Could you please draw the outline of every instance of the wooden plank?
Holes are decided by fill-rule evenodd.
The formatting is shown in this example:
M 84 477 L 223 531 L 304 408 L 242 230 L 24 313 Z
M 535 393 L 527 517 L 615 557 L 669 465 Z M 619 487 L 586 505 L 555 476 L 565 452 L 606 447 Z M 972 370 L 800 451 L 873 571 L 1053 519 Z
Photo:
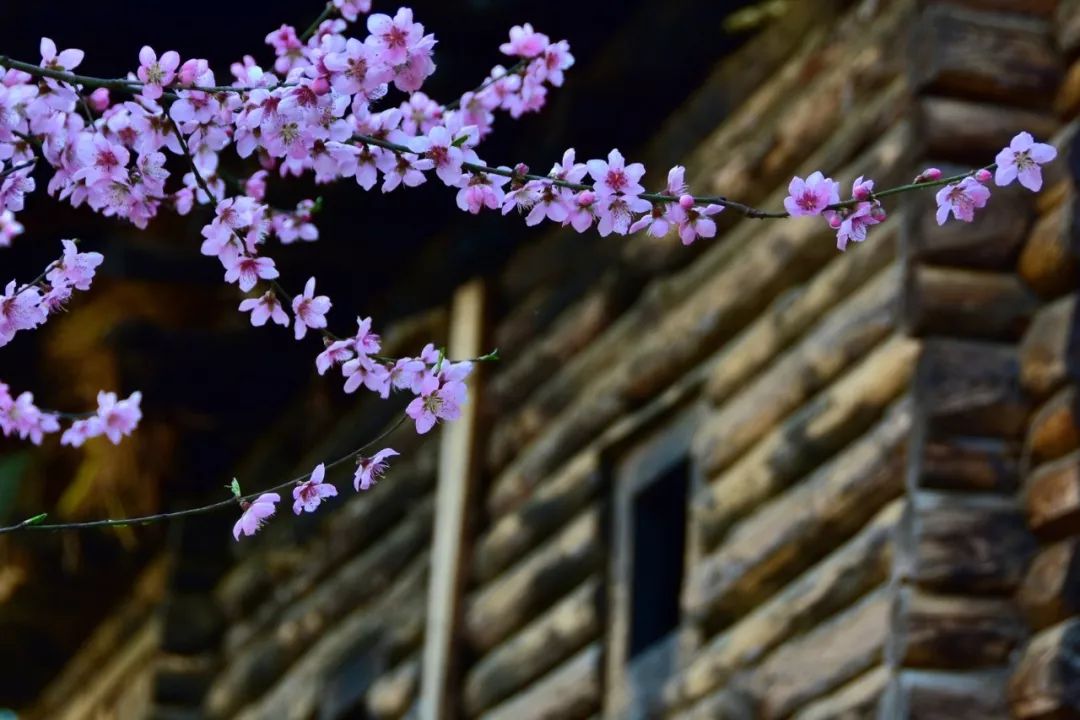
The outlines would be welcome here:
M 835 383 L 821 392 L 756 444 L 746 456 L 700 491 L 694 501 L 693 511 L 705 549 L 714 547 L 736 522 L 804 476 L 843 447 L 865 433 L 868 424 L 876 421 L 896 398 L 906 390 L 919 347 L 918 343 L 906 337 L 895 335 L 878 347 Z M 708 457 L 701 461 L 708 468 Z
M 599 708 L 601 689 L 602 647 L 599 642 L 588 646 L 564 664 L 553 670 L 527 689 L 481 716 L 481 720 L 576 720 L 587 717 Z
M 1021 376 L 1024 388 L 1037 397 L 1045 397 L 1068 380 L 1076 377 L 1077 363 L 1080 358 L 1080 335 L 1077 331 L 1077 295 L 1073 294 L 1059 299 L 1041 309 L 1035 316 L 1020 348 Z
M 594 506 L 586 509 L 556 535 L 478 591 L 469 601 L 465 617 L 465 635 L 473 649 L 483 652 L 489 650 L 525 624 L 601 566 L 604 552 L 604 534 L 601 527 L 601 508 Z
M 1069 229 L 1073 221 L 1073 210 L 1070 203 L 1063 203 L 1038 219 L 1032 229 L 1020 254 L 1017 265 L 1017 273 L 1034 291 L 1044 298 L 1056 298 L 1074 289 L 1080 276 L 1079 248 L 1075 247 Z
M 1010 720 L 1010 715 L 1005 698 L 1006 672 L 992 671 L 965 673 L 915 670 L 904 670 L 894 675 L 883 698 L 880 718 L 891 720 Z
M 1043 112 L 1038 112 L 1023 108 L 1011 108 L 989 103 L 976 102 L 952 97 L 929 96 L 920 98 L 915 105 L 915 126 L 921 142 L 925 143 L 926 157 L 983 166 L 1002 148 L 1008 145 L 1012 137 L 1022 128 L 1042 140 L 1052 137 L 1059 125 L 1056 119 Z M 994 203 L 1000 200 L 999 192 L 995 192 Z
M 897 499 L 884 508 L 853 538 L 788 585 L 778 594 L 723 632 L 718 634 L 699 650 L 685 669 L 666 686 L 663 701 L 668 709 L 678 708 L 696 700 L 724 684 L 741 669 L 752 665 L 773 649 L 847 607 L 888 579 L 892 564 L 894 535 L 904 501 Z
M 1030 566 L 1017 597 L 1017 603 L 1023 610 L 1029 624 L 1035 629 L 1042 629 L 1076 614 L 1080 614 L 1080 538 L 1073 537 L 1042 548 Z
M 932 338 L 925 341 L 913 382 L 917 432 L 925 432 L 928 440 L 951 435 L 971 435 L 1020 439 L 1026 429 L 1030 403 L 1020 387 L 1017 351 L 1012 345 L 943 338 Z
M 911 51 L 911 72 L 914 85 L 923 92 L 990 100 L 1025 107 L 1048 108 L 1061 77 L 1061 60 L 1053 49 L 1050 25 L 1046 20 L 973 11 L 949 5 L 935 5 L 926 9 L 919 21 Z
M 834 690 L 880 663 L 890 627 L 890 610 L 894 588 L 884 586 L 802 636 L 782 646 L 764 660 L 753 673 L 753 684 L 761 701 L 760 718 L 787 718 L 798 708 Z
M 1013 717 L 1022 720 L 1067 720 L 1080 716 L 1080 662 L 1077 662 L 1076 648 L 1080 646 L 1080 618 L 1072 618 L 1037 635 L 1028 645 L 1018 663 L 1008 686 L 1008 698 Z
M 469 673 L 465 683 L 464 702 L 466 713 L 470 716 L 475 716 L 525 686 L 596 638 L 601 630 L 600 609 L 601 594 L 599 580 L 593 576 L 546 613 L 535 620 L 506 642 L 484 657 Z
M 1020 443 L 996 438 L 949 436 L 931 440 L 926 438 L 924 433 L 915 433 L 909 449 L 908 489 L 911 493 L 924 489 L 1005 493 L 1014 493 L 1019 483 L 1019 465 Z
M 1032 465 L 1061 457 L 1080 447 L 1080 403 L 1075 386 L 1066 386 L 1049 399 L 1035 414 L 1031 421 L 1026 447 Z
M 998 595 L 1013 592 L 1022 578 L 1034 549 L 1034 543 L 1022 512 L 1013 499 L 993 495 L 922 492 L 911 497 L 898 536 L 896 573 L 899 578 L 933 592 Z
M 696 566 L 684 589 L 683 612 L 694 620 L 719 628 L 729 624 L 772 596 L 781 587 L 857 533 L 875 513 L 902 492 L 903 447 L 910 430 L 910 404 L 904 399 L 897 401 L 872 429 L 786 494 L 778 497 L 738 524 L 719 548 Z
M 831 694 L 807 705 L 796 713 L 791 720 L 872 720 L 878 717 L 877 709 L 880 699 L 889 683 L 889 670 L 884 666 L 878 666 L 846 684 Z
M 905 278 L 902 306 L 903 322 L 910 335 L 942 335 L 1010 341 L 1020 337 L 1037 306 L 1037 300 L 1015 274 L 917 265 L 909 268 Z
M 1027 478 L 1025 490 L 1027 514 L 1032 531 L 1045 540 L 1055 540 L 1075 534 L 1080 530 L 1080 450 L 1040 466 Z
M 463 408 L 459 419 L 442 429 L 432 545 L 432 566 L 428 592 L 427 620 L 421 677 L 420 717 L 424 720 L 437 720 L 451 716 L 456 700 L 455 631 L 462 608 L 462 594 L 467 574 L 467 525 L 477 473 L 476 430 L 479 391 L 477 373 L 470 380 L 472 400 Z M 474 358 L 483 354 L 485 295 L 483 280 L 475 279 L 460 287 L 454 295 L 451 311 L 448 356 L 452 358 Z
M 909 587 L 899 590 L 893 610 L 888 656 L 894 666 L 964 670 L 1001 666 L 1007 664 L 1010 654 L 1026 637 L 1026 629 L 1011 598 L 979 598 L 955 595 L 937 595 Z

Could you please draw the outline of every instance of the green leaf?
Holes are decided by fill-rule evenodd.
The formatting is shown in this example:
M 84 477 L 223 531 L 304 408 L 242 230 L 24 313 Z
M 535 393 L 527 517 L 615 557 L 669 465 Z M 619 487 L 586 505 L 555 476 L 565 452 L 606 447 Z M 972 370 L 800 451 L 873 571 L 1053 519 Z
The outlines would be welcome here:
M 234 477 L 230 485 L 226 486 L 231 492 L 236 499 L 242 497 L 242 492 L 238 480 Z

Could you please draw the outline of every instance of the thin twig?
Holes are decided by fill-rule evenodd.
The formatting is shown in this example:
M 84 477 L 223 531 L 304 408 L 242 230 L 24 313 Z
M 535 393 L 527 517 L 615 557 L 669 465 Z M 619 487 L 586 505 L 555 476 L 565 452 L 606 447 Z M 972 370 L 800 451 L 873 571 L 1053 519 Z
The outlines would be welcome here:
M 11 526 L 0 528 L 0 535 L 23 530 L 35 530 L 52 531 L 118 527 L 148 524 L 208 513 L 222 508 L 235 506 L 239 502 L 252 500 L 265 493 L 278 491 L 307 480 L 311 474 L 306 473 L 263 490 L 198 507 L 178 511 L 125 518 L 79 522 L 46 524 L 39 522 L 44 516 L 38 515 Z M 359 457 L 365 451 L 379 443 L 400 427 L 409 417 L 403 412 L 400 417 L 385 430 L 373 439 L 342 456 L 325 464 L 326 469 L 331 469 Z

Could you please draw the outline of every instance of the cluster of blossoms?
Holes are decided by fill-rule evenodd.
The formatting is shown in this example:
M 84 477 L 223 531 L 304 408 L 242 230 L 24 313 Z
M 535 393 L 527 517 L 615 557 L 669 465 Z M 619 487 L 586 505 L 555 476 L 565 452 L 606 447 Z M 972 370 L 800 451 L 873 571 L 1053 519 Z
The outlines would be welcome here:
M 940 226 L 947 221 L 950 214 L 958 220 L 972 223 L 975 211 L 985 206 L 991 194 L 988 185 L 992 179 L 997 186 L 1006 186 L 1017 180 L 1027 189 L 1037 193 L 1042 187 L 1041 166 L 1053 160 L 1058 152 L 1052 145 L 1036 142 L 1028 132 L 1020 132 L 997 154 L 994 165 L 976 170 L 954 179 L 942 180 L 942 172 L 936 168 L 928 168 L 918 175 L 908 189 L 924 186 L 943 185 L 936 195 L 936 220 Z M 849 242 L 862 242 L 866 237 L 868 228 L 886 219 L 886 213 L 874 191 L 874 182 L 859 176 L 852 186 L 852 200 L 841 202 L 838 183 L 817 171 L 806 178 L 794 177 L 789 185 L 789 194 L 784 201 L 785 208 L 790 216 L 823 216 L 837 232 L 837 247 L 843 251 Z
M 9 282 L 0 296 L 0 348 L 9 343 L 19 331 L 33 329 L 43 324 L 51 314 L 63 308 L 75 290 L 85 291 L 89 289 L 97 268 L 103 262 L 103 256 L 96 252 L 79 252 L 75 240 L 62 240 L 63 253 L 59 259 L 51 263 L 35 281 L 21 286 L 14 279 Z
M 297 482 L 293 488 L 293 510 L 296 515 L 317 510 L 323 500 L 338 496 L 337 487 L 325 481 L 326 465 L 320 462 L 305 480 Z M 276 491 L 261 494 L 252 501 L 240 500 L 242 514 L 233 527 L 234 538 L 239 541 L 240 535 L 252 536 L 276 510 L 276 504 L 282 499 Z M 388 468 L 388 459 L 400 453 L 390 448 L 386 448 L 370 456 L 358 456 L 356 463 L 357 467 L 354 476 L 354 490 L 359 491 L 366 490 L 373 486 Z
M 102 392 L 98 394 L 98 410 L 88 417 L 76 419 L 63 434 L 61 440 L 62 444 L 79 446 L 89 438 L 105 435 L 113 444 L 119 444 L 122 438 L 132 433 L 141 418 L 141 393 L 135 392 L 125 400 L 118 400 L 116 393 Z M 18 435 L 22 439 L 28 439 L 35 444 L 40 444 L 44 435 L 61 431 L 61 416 L 57 413 L 43 410 L 35 405 L 32 392 L 24 392 L 13 398 L 7 385 L 0 382 L 0 430 L 6 436 Z
M 370 10 L 370 0 L 332 0 L 335 14 L 302 35 L 287 24 L 265 36 L 275 56 L 266 68 L 249 55 L 230 66 L 231 84 L 222 85 L 206 60 L 143 47 L 137 67 L 124 79 L 94 80 L 70 73 L 83 62 L 82 50 L 58 50 L 52 40 L 42 39 L 38 66 L 4 60 L 0 84 L 0 247 L 8 244 L 24 230 L 15 217 L 37 185 L 31 173 L 42 163 L 53 170 L 46 187 L 49 195 L 144 228 L 164 208 L 186 215 L 197 206 L 212 208 L 212 217 L 202 228 L 201 252 L 221 262 L 225 280 L 249 295 L 239 304 L 254 326 L 290 326 L 297 341 L 314 332 L 325 340 L 315 363 L 319 374 L 340 366 L 346 394 L 363 387 L 385 399 L 395 390 L 413 395 L 405 411 L 419 433 L 459 416 L 472 363 L 448 361 L 430 344 L 417 357 L 385 358 L 370 318 L 359 318 L 356 335 L 342 340 L 326 327 L 331 298 L 316 294 L 316 278 L 309 278 L 302 293 L 292 296 L 280 285 L 281 271 L 265 251 L 272 238 L 283 244 L 317 240 L 316 201 L 304 200 L 293 210 L 274 209 L 265 202 L 269 178 L 311 175 L 318 184 L 352 178 L 362 189 L 388 192 L 425 183 L 432 176 L 456 192 L 456 203 L 463 212 L 518 211 L 530 227 L 546 221 L 584 233 L 593 228 L 602 236 L 645 231 L 658 238 L 674 232 L 685 245 L 717 234 L 715 215 L 730 207 L 753 217 L 821 215 L 837 233 L 838 248 L 865 240 L 868 229 L 886 219 L 880 198 L 899 190 L 938 186 L 939 223 L 950 214 L 967 222 L 986 201 L 991 176 L 1002 186 L 1016 179 L 1035 191 L 1041 184 L 1039 165 L 1053 159 L 1055 151 L 1023 132 L 998 156 L 996 166 L 945 181 L 931 168 L 908 187 L 875 193 L 873 180 L 857 178 L 849 200 L 841 200 L 839 184 L 818 172 L 791 181 L 784 213 L 767 213 L 724 199 L 690 195 L 683 166 L 672 167 L 662 190 L 645 192 L 643 164 L 627 161 L 618 149 L 581 163 L 569 148 L 547 175 L 534 175 L 524 164 L 489 166 L 477 153 L 501 111 L 514 118 L 543 108 L 550 88 L 561 86 L 574 60 L 565 41 L 554 42 L 528 24 L 512 28 L 500 51 L 516 62 L 494 67 L 478 88 L 443 106 L 421 91 L 434 69 L 435 40 L 406 8 L 367 17 L 364 38 L 347 36 L 348 25 Z M 102 256 L 65 246 L 65 256 L 40 280 L 20 288 L 11 283 L 0 300 L 0 346 L 20 330 L 37 327 L 77 289 L 86 289 Z M 96 414 L 76 420 L 61 440 L 74 446 L 103 433 L 115 443 L 139 422 L 139 394 L 123 401 L 102 392 Z M 26 393 L 1 406 L 0 427 L 38 442 L 44 433 L 59 430 L 58 415 L 38 410 Z M 295 512 L 311 511 L 336 492 L 321 465 L 293 490 Z M 280 502 L 278 493 L 264 493 L 244 506 L 233 533 L 252 535 Z M 357 456 L 356 490 L 369 488 L 396 452 L 386 449 L 369 458 Z M 225 150 L 252 166 L 236 181 L 220 169 Z

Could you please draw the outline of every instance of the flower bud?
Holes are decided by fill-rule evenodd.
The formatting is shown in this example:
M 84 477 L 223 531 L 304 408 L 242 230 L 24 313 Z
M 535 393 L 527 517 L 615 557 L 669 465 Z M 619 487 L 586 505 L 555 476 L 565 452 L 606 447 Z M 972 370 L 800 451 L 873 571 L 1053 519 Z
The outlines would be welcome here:
M 977 171 L 974 176 L 977 181 L 984 184 L 989 182 L 992 178 L 992 174 L 988 169 L 982 168 Z
M 326 77 L 317 77 L 310 85 L 311 90 L 317 95 L 322 96 L 329 92 L 330 88 L 330 84 Z
M 942 175 L 942 171 L 935 167 L 931 167 L 924 170 L 916 177 L 914 182 L 918 183 L 922 182 L 933 181 L 940 179 Z
M 685 210 L 688 210 L 692 208 L 694 204 L 694 199 L 691 195 L 684 194 L 680 196 L 678 201 L 679 205 Z
M 107 88 L 98 88 L 91 93 L 88 99 L 89 104 L 91 108 L 98 112 L 102 112 L 109 107 L 110 101 L 109 92 Z

